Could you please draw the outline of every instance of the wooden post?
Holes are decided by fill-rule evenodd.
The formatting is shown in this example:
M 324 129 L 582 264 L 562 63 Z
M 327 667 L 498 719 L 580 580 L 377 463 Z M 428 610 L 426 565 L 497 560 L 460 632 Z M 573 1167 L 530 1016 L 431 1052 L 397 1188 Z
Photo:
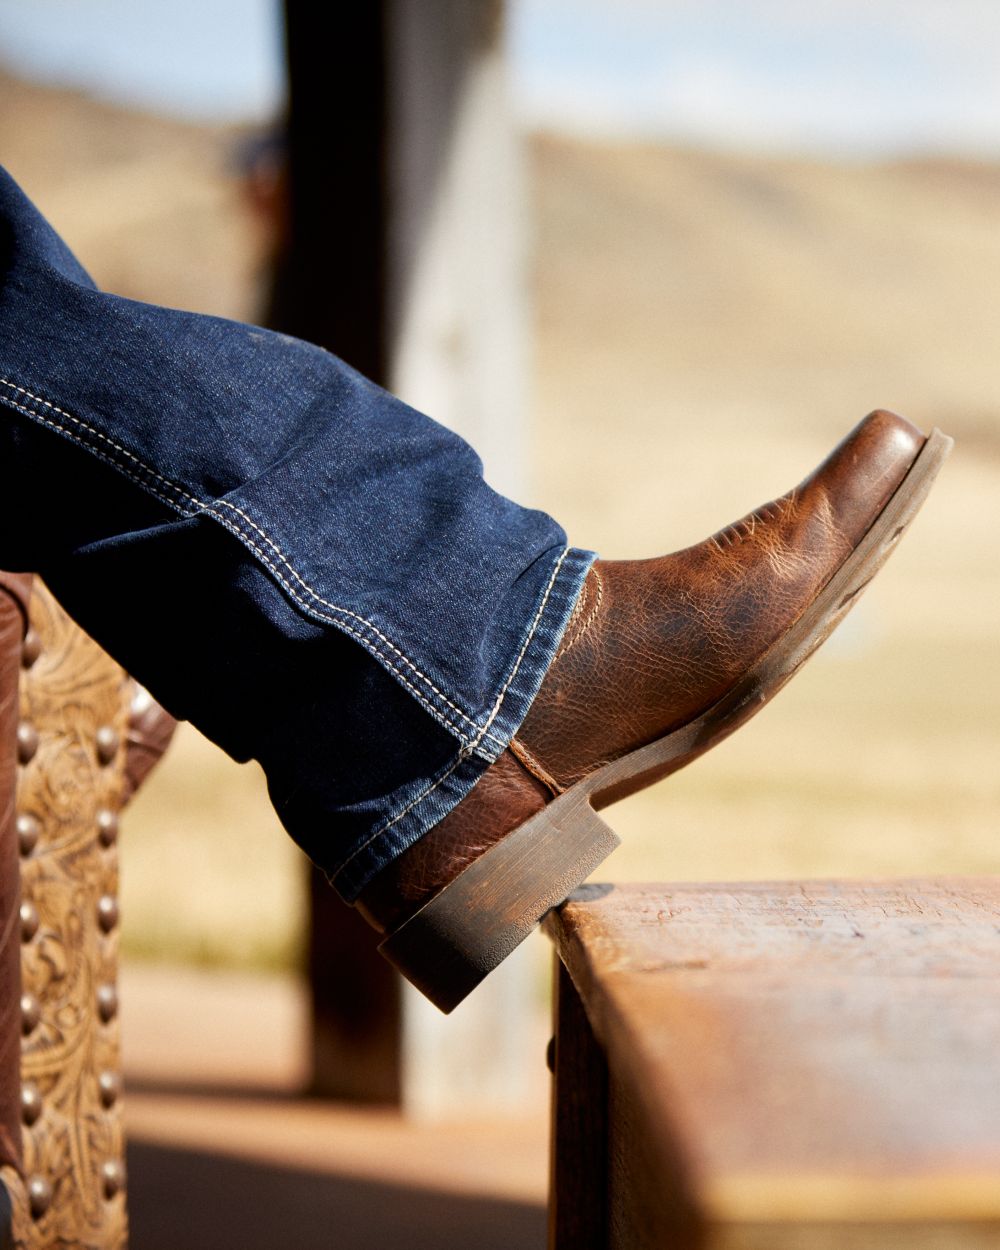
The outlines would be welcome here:
M 575 986 L 560 959 L 555 956 L 554 1030 L 551 1063 L 553 1074 L 550 1149 L 549 1225 L 548 1250 L 608 1250 L 608 1217 L 607 1206 L 608 1076 L 606 1059 L 593 1034 Z
M 328 6 L 285 0 L 290 90 L 289 135 L 289 244 L 276 273 L 271 320 L 276 327 L 326 346 L 410 403 L 466 435 L 484 458 L 490 483 L 510 494 L 522 490 L 525 353 L 521 203 L 517 143 L 505 99 L 502 5 L 498 0 L 380 0 L 356 6 Z M 340 1098 L 394 1102 L 423 1115 L 454 1113 L 474 1104 L 477 1112 L 516 1104 L 527 1088 L 519 1042 L 529 997 L 531 955 L 514 958 L 447 1021 L 405 985 L 375 951 L 372 933 L 316 876 L 312 886 L 309 964 L 313 1006 L 313 1088 Z

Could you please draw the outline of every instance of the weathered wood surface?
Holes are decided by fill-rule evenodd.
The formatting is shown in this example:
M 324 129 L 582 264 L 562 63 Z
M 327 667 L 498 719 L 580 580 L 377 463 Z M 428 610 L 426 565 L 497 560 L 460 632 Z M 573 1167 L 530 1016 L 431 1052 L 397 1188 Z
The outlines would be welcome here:
M 608 1143 L 607 1102 L 608 1073 L 605 1057 L 588 1026 L 579 997 L 564 966 L 556 958 L 554 1008 L 555 1027 L 550 1062 L 553 1071 L 549 1221 L 549 1244 L 552 1250 L 602 1250 L 606 1244 Z
M 1000 1246 L 1000 879 L 938 878 L 931 880 L 590 887 L 546 921 L 609 1065 L 608 1245 L 633 1250 L 653 1245 L 727 1247 Z

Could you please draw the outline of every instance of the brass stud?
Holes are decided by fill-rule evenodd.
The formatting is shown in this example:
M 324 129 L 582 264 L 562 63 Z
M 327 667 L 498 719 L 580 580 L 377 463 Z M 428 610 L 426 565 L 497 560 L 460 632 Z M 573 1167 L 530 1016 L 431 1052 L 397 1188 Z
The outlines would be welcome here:
M 36 1175 L 29 1178 L 27 1184 L 27 1191 L 31 1215 L 36 1220 L 40 1219 L 48 1210 L 52 1202 L 53 1196 L 52 1186 L 46 1178 Z
M 122 1087 L 121 1079 L 116 1072 L 104 1071 L 99 1074 L 98 1081 L 99 1094 L 101 1103 L 106 1109 L 110 1109 L 116 1102 L 120 1096 Z
M 111 984 L 105 984 L 98 987 L 97 994 L 97 1007 L 99 1016 L 102 1022 L 109 1023 L 115 1016 L 118 1009 L 118 998 L 115 986 Z
M 38 930 L 40 921 L 38 911 L 34 904 L 28 901 L 23 901 L 20 906 L 21 938 L 24 943 L 30 942 Z
M 41 1017 L 41 1008 L 38 999 L 33 995 L 26 993 L 21 996 L 20 1003 L 22 1023 L 22 1031 L 25 1036 L 30 1035 L 38 1025 Z
M 97 813 L 96 819 L 97 823 L 99 840 L 103 846 L 110 847 L 116 842 L 118 835 L 118 818 L 116 813 L 109 809 L 100 809 Z
M 97 757 L 100 764 L 105 766 L 110 764 L 114 759 L 119 747 L 119 735 L 111 726 L 101 726 L 96 732 L 95 738 Z
M 16 822 L 16 828 L 21 856 L 28 857 L 37 845 L 41 831 L 41 825 L 37 818 L 27 813 L 17 815 Z
M 113 1198 L 120 1192 L 124 1185 L 124 1169 L 118 1161 L 108 1160 L 102 1165 L 101 1173 L 104 1197 L 109 1200 Z
M 39 735 L 37 729 L 29 722 L 24 721 L 19 724 L 16 731 L 17 745 L 17 755 L 19 763 L 25 765 L 33 759 L 38 749 L 39 743 Z
M 116 899 L 109 895 L 104 895 L 99 899 L 97 907 L 97 916 L 99 926 L 104 933 L 108 933 L 113 930 L 119 919 L 119 908 Z
M 29 627 L 22 644 L 21 661 L 23 669 L 30 669 L 40 656 L 42 649 L 41 637 L 35 629 Z
M 21 1111 L 23 1123 L 30 1128 L 39 1118 L 43 1109 L 41 1095 L 36 1085 L 30 1082 L 24 1084 L 21 1091 Z

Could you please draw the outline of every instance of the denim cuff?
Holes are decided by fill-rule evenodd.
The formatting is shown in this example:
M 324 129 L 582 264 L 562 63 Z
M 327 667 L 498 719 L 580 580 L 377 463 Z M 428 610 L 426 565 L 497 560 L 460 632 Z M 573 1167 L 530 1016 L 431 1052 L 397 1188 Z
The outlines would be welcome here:
M 464 439 L 385 392 L 325 350 L 256 327 L 145 304 L 100 292 L 13 180 L 0 171 L 0 565 L 38 571 L 71 615 L 176 716 L 191 721 L 237 760 L 258 759 L 283 825 L 348 898 L 452 809 L 507 746 L 538 691 L 594 556 L 567 548 L 565 532 L 551 517 L 501 496 L 484 480 L 481 460 Z M 59 500 L 59 507 L 38 509 L 39 496 Z
M 492 762 L 506 749 L 523 722 L 556 653 L 596 553 L 576 548 L 564 548 L 558 555 L 535 610 L 525 628 L 507 677 L 499 690 L 495 702 L 477 735 L 436 776 L 420 779 L 399 793 L 398 810 L 337 867 L 326 870 L 328 878 L 346 902 L 353 902 L 371 879 L 430 830 L 466 797 Z

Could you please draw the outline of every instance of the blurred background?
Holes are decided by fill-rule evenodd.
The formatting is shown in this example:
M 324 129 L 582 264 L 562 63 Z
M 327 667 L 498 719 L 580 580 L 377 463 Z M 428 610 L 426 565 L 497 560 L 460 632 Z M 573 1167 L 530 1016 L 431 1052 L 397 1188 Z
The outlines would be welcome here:
M 667 881 L 996 872 L 1000 789 L 1000 561 L 995 546 L 1000 477 L 996 363 L 1000 318 L 1000 9 L 984 0 L 828 0 L 805 8 L 776 0 L 397 0 L 380 6 L 382 58 L 371 72 L 352 64 L 363 18 L 332 17 L 311 58 L 333 78 L 353 70 L 366 88 L 308 100 L 312 126 L 287 132 L 286 11 L 271 0 L 0 0 L 0 156 L 103 287 L 130 297 L 252 321 L 346 327 L 330 347 L 474 440 L 495 483 L 558 517 L 574 542 L 609 557 L 648 556 L 695 542 L 795 483 L 871 407 L 887 406 L 956 437 L 956 450 L 911 536 L 835 637 L 765 714 L 690 769 L 612 810 L 623 844 L 602 877 Z M 310 1080 L 309 995 L 303 979 L 310 911 L 306 864 L 270 812 L 258 770 L 236 766 L 186 726 L 130 814 L 123 850 L 125 1060 L 130 1067 L 131 1202 L 136 1245 L 273 1245 L 294 1211 L 302 1247 L 329 1245 L 330 1220 L 340 1221 L 340 1245 L 405 1245 L 544 1245 L 547 955 L 539 938 L 524 962 L 514 1062 L 530 1074 L 507 1099 L 434 1116 L 291 1099 Z M 328 268 L 372 262 L 353 294 L 359 309 L 386 290 L 374 339 L 360 338 L 350 302 L 324 324 L 323 294 L 297 286 L 288 258 L 297 221 L 286 153 L 306 140 L 326 167 Z M 348 168 L 377 145 L 389 226 L 352 261 Z M 211 1206 L 217 1215 L 192 1232 L 191 1213 Z

